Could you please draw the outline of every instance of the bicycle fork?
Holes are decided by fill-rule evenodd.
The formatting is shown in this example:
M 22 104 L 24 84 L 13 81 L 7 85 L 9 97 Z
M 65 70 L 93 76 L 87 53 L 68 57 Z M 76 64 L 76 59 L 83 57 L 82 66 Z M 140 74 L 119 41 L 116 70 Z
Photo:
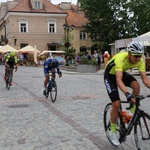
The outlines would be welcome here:
M 148 127 L 145 117 L 142 117 L 143 119 L 144 124 L 148 134 L 148 137 L 146 138 L 144 138 L 141 125 L 141 122 L 139 121 L 140 128 L 142 137 L 143 141 L 144 140 L 150 139 L 150 129 L 149 131 L 150 127 Z

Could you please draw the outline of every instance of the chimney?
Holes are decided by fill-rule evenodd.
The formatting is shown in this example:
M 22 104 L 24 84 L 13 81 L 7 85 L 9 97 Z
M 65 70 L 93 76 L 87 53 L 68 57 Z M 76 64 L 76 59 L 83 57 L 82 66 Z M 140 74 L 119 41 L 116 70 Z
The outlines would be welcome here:
M 61 2 L 61 6 L 62 10 L 71 10 L 71 2 Z

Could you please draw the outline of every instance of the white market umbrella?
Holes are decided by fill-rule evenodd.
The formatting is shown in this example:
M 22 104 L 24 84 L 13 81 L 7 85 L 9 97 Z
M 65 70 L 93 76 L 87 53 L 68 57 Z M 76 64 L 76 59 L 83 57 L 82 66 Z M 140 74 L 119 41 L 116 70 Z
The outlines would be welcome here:
M 18 50 L 18 52 L 25 53 L 34 52 L 35 50 L 35 48 L 29 45 L 26 45 L 28 46 L 21 48 L 23 49 Z M 41 53 L 39 52 L 41 51 L 37 50 L 36 49 L 37 53 Z
M 1 46 L 0 49 L 1 54 L 2 53 L 11 52 L 12 51 L 18 53 L 18 50 L 17 50 L 9 45 L 4 45 L 6 46 Z

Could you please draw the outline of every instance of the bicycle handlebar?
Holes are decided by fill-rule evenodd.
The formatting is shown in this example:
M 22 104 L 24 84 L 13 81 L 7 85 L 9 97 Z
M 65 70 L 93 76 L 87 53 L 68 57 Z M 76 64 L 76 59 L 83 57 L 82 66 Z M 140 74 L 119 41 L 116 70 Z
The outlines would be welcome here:
M 146 97 L 150 97 L 150 95 L 137 95 L 139 96 L 135 96 L 136 100 L 140 101 L 146 98 Z
M 137 95 L 139 96 L 135 96 L 136 101 L 136 105 L 139 105 L 140 101 L 148 97 L 150 97 L 150 95 Z M 125 109 L 129 110 L 133 107 L 133 103 L 130 103 L 130 106 Z

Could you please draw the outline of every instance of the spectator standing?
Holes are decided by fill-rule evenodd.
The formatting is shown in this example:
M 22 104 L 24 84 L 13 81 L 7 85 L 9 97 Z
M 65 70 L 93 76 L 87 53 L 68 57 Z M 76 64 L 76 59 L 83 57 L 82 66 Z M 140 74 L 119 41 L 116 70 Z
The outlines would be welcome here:
M 96 71 L 100 71 L 99 70 L 98 67 L 99 69 L 98 64 L 98 54 L 96 50 L 95 49 L 93 56 L 93 57 L 96 61 Z
M 21 52 L 19 55 L 19 61 L 24 61 L 24 56 Z
M 105 67 L 107 63 L 110 58 L 110 55 L 108 51 L 105 51 L 103 55 L 104 61 L 104 65 Z
M 98 72 L 100 70 L 101 66 L 101 57 L 99 53 L 98 55 Z
M 81 57 L 79 54 L 80 53 L 78 53 L 75 58 L 76 65 L 79 64 Z
M 87 52 L 86 53 L 86 57 L 89 59 L 87 60 L 91 60 L 91 55 Z

